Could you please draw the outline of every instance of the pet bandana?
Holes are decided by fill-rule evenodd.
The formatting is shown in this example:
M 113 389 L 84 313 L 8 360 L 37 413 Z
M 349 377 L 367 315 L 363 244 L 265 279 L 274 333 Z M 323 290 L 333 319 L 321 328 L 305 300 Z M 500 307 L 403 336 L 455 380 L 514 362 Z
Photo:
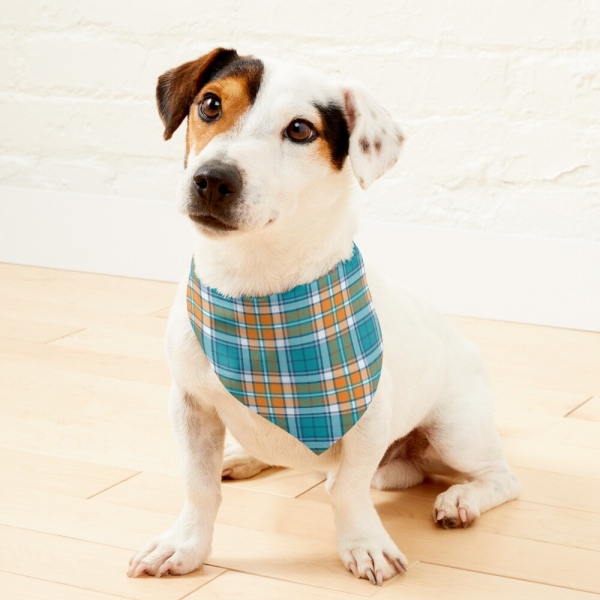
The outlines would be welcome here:
M 297 286 L 286 292 L 260 297 L 228 297 L 205 285 L 197 278 L 192 261 L 187 292 L 187 305 L 192 327 L 210 363 L 226 389 L 247 407 L 297 438 L 317 454 L 322 453 L 345 434 L 366 411 L 378 386 L 382 365 L 382 335 L 367 283 L 361 254 L 355 245 L 352 257 L 339 263 L 331 272 L 310 283 Z

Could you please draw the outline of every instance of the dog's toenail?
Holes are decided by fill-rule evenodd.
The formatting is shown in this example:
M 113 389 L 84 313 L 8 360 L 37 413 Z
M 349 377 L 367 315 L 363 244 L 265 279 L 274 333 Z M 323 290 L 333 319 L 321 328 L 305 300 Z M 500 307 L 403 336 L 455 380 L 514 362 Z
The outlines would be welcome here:
M 467 522 L 467 513 L 466 509 L 462 508 L 460 508 L 459 511 L 459 515 L 462 522 L 465 523 Z
M 404 574 L 406 571 L 406 569 L 400 560 L 401 559 L 395 559 L 395 561 L 394 561 L 399 574 Z
M 440 511 L 436 511 L 436 521 L 441 521 L 446 515 L 446 511 L 442 510 Z

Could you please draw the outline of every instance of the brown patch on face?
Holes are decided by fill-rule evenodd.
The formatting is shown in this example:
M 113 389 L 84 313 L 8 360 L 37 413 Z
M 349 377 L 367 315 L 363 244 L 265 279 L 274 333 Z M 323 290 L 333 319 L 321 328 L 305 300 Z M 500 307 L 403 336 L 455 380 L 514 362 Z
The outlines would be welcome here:
M 370 143 L 367 138 L 363 137 L 361 137 L 359 141 L 359 144 L 363 153 L 368 154 L 370 153 Z
M 333 101 L 327 104 L 314 103 L 314 105 L 318 112 L 320 121 L 317 127 L 319 132 L 319 136 L 315 142 L 318 148 L 318 152 L 322 155 L 325 160 L 331 163 L 332 167 L 337 170 L 341 170 L 348 155 L 350 134 L 347 119 L 341 106 Z
M 256 97 L 261 84 L 264 67 L 262 61 L 251 57 L 241 57 L 233 50 L 218 48 L 210 53 L 168 71 L 159 77 L 156 92 L 158 110 L 165 127 L 164 138 L 169 139 L 187 116 L 192 116 L 197 107 L 198 93 L 210 84 L 230 79 L 245 87 L 245 94 L 236 93 L 235 89 L 228 90 L 231 102 L 228 102 L 230 117 L 240 112 L 240 108 L 233 108 L 236 101 L 236 95 L 242 97 L 242 111 L 246 110 Z M 188 118 L 186 140 L 186 162 L 196 132 L 190 125 Z M 213 136 L 224 127 L 224 122 L 213 130 Z M 230 88 L 237 87 L 231 83 Z M 197 119 L 193 121 L 197 126 Z M 195 117 L 199 119 L 196 111 Z M 222 120 L 218 119 L 213 124 Z
M 422 457 L 429 446 L 429 442 L 427 438 L 424 428 L 416 428 L 404 437 L 394 441 L 388 448 L 378 467 L 381 467 L 395 460 L 400 459 L 411 461 L 415 461 Z
M 331 162 L 331 156 L 330 152 L 329 147 L 320 135 L 314 142 L 313 144 L 318 154 L 320 159 L 325 163 Z
M 380 139 L 376 139 L 374 142 L 374 146 L 377 153 L 378 154 L 380 154 L 382 145 L 382 143 Z
M 187 154 L 192 150 L 197 154 L 216 136 L 231 130 L 236 126 L 252 104 L 252 98 L 247 79 L 241 75 L 231 75 L 208 83 L 197 96 L 190 109 L 186 144 Z M 222 114 L 217 120 L 210 122 L 203 120 L 199 114 L 200 106 L 207 94 L 214 94 L 221 100 Z
M 216 73 L 231 63 L 240 59 L 235 50 L 218 48 L 209 53 L 166 72 L 158 78 L 156 93 L 157 107 L 161 118 L 165 126 L 164 139 L 169 140 L 187 115 L 191 103 L 201 87 Z

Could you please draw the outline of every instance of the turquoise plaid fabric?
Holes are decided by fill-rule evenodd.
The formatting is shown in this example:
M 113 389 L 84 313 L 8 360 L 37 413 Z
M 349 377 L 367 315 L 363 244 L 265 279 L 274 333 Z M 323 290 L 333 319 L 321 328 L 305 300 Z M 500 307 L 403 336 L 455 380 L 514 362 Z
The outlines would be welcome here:
M 317 454 L 324 452 L 353 426 L 367 409 L 377 388 L 382 366 L 382 335 L 367 283 L 361 254 L 355 245 L 352 257 L 339 263 L 333 271 L 308 284 L 298 286 L 286 292 L 268 296 L 230 298 L 202 284 L 196 276 L 192 259 L 187 295 L 188 312 L 193 329 L 207 357 L 224 386 L 235 398 L 252 410 L 297 438 Z

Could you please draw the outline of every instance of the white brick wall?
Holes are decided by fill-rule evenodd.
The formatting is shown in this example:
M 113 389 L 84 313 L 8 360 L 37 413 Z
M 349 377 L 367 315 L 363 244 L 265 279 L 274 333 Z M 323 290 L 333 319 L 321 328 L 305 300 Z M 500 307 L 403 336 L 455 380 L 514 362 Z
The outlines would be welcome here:
M 388 177 L 374 185 L 365 198 L 365 215 L 390 221 L 600 242 L 600 2 L 596 0 L 372 0 L 368 2 L 309 0 L 294 2 L 280 0 L 200 2 L 177 0 L 30 0 L 10 3 L 0 16 L 0 185 L 74 191 L 157 200 L 170 200 L 177 185 L 183 151 L 182 132 L 165 144 L 153 97 L 156 77 L 165 70 L 219 45 L 236 47 L 241 53 L 272 54 L 364 81 L 403 124 L 408 140 L 402 160 Z

